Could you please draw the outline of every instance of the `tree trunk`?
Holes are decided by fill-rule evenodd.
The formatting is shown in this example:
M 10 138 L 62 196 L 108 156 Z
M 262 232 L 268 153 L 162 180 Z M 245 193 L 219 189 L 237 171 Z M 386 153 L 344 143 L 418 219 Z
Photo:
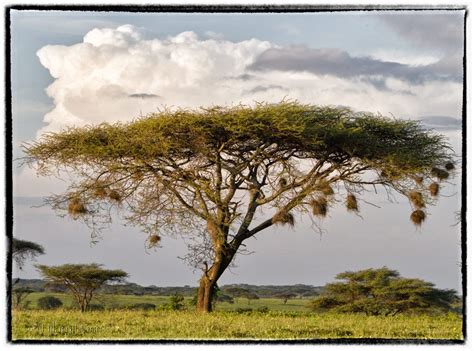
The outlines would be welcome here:
M 204 274 L 200 281 L 200 285 L 198 291 L 197 306 L 197 310 L 201 312 L 212 312 L 212 293 L 215 283 L 212 283 L 206 275 Z
M 203 275 L 200 280 L 200 284 L 198 290 L 196 309 L 201 312 L 211 312 L 212 310 L 213 291 L 219 278 L 231 262 L 236 251 L 236 249 L 231 249 L 228 247 L 220 246 L 216 252 L 214 262 L 210 268 L 204 271 Z

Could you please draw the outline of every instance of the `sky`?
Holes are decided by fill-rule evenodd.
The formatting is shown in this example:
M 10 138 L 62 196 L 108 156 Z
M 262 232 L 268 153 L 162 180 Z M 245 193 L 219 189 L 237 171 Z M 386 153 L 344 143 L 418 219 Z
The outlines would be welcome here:
M 12 11 L 12 101 L 14 158 L 22 157 L 21 144 L 35 139 L 47 132 L 56 132 L 73 125 L 81 126 L 103 122 L 128 121 L 166 106 L 195 107 L 214 105 L 252 104 L 256 101 L 277 102 L 287 98 L 313 104 L 347 106 L 357 111 L 367 111 L 407 119 L 421 119 L 426 126 L 446 136 L 457 154 L 461 154 L 463 11 L 344 12 L 293 14 L 150 14 L 37 11 Z M 329 218 L 321 222 L 322 233 L 312 230 L 310 218 L 302 217 L 295 228 L 271 228 L 246 244 L 252 254 L 238 256 L 234 266 L 222 276 L 220 283 L 279 284 L 325 284 L 341 271 L 385 266 L 399 270 L 402 276 L 426 279 L 443 288 L 460 289 L 461 237 L 454 213 L 460 209 L 460 176 L 458 172 L 442 189 L 442 195 L 437 206 L 430 207 L 428 220 L 418 230 L 409 222 L 410 206 L 404 198 L 391 203 L 383 193 L 373 194 L 367 200 L 382 208 L 361 203 L 360 217 L 348 213 L 341 207 L 332 208 Z M 14 161 L 14 236 L 42 244 L 48 252 L 37 261 L 49 265 L 96 262 L 130 272 L 130 281 L 146 285 L 196 285 L 200 275 L 178 258 L 186 254 L 186 246 L 180 238 L 164 238 L 160 249 L 145 251 L 145 235 L 137 229 L 122 226 L 118 218 L 97 244 L 92 245 L 89 228 L 71 219 L 58 217 L 48 207 L 31 207 L 41 203 L 42 197 L 65 188 L 66 182 L 55 179 L 38 178 L 33 171 Z M 30 263 L 23 272 L 13 271 L 25 278 L 40 277 Z

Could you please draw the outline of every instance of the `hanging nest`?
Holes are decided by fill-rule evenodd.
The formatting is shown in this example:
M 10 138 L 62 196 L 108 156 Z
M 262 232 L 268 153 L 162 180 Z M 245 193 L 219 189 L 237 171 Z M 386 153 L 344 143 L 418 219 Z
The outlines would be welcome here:
M 447 162 L 445 165 L 445 169 L 449 171 L 453 170 L 455 167 L 454 163 L 452 162 Z
M 334 194 L 334 191 L 332 187 L 326 182 L 321 182 L 319 186 L 319 191 L 323 193 L 326 196 L 330 196 Z
M 346 202 L 346 207 L 349 211 L 353 211 L 357 212 L 358 210 L 358 204 L 357 199 L 354 194 L 351 193 L 347 195 Z
M 421 210 L 416 210 L 412 212 L 410 218 L 414 225 L 415 224 L 416 226 L 420 226 L 424 220 L 425 220 L 426 216 L 425 212 Z
M 288 180 L 284 177 L 283 177 L 278 180 L 278 181 L 280 188 L 284 187 L 288 184 Z
M 419 209 L 425 207 L 425 202 L 421 193 L 416 191 L 411 191 L 408 195 L 409 199 L 415 208 Z
M 431 171 L 432 175 L 436 177 L 441 180 L 447 179 L 449 177 L 449 173 L 445 170 L 435 167 L 433 167 Z
M 413 178 L 415 182 L 419 185 L 422 185 L 424 180 L 424 177 L 422 176 L 414 176 Z
M 102 186 L 97 186 L 94 190 L 93 196 L 96 198 L 101 199 L 103 199 L 107 197 L 107 193 L 106 189 Z
M 273 216 L 272 221 L 273 224 L 279 224 L 283 225 L 287 224 L 291 226 L 294 226 L 295 224 L 294 215 L 286 211 L 280 211 L 275 215 Z
M 439 188 L 440 188 L 439 184 L 434 182 L 435 183 L 431 183 L 428 188 L 432 196 L 437 196 L 439 192 Z
M 160 241 L 161 241 L 161 237 L 158 235 L 154 234 L 154 235 L 149 236 L 148 241 L 148 248 L 152 248 L 158 246 Z
M 115 201 L 117 202 L 121 202 L 122 198 L 118 191 L 114 190 L 110 190 L 107 195 L 110 199 Z
M 71 199 L 68 205 L 68 212 L 71 216 L 76 217 L 80 216 L 81 215 L 87 214 L 87 209 L 85 205 L 80 198 L 74 198 L 72 199 Z
M 317 216 L 324 217 L 327 215 L 327 209 L 328 211 L 327 204 L 327 199 L 323 197 L 319 197 L 318 199 L 313 199 L 310 204 L 312 208 L 313 215 Z

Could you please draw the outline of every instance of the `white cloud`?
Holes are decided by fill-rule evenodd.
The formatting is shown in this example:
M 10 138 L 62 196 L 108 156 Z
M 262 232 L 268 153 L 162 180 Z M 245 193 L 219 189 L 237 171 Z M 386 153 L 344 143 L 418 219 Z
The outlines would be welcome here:
M 221 104 L 239 100 L 239 96 L 229 94 L 233 89 L 223 89 L 223 77 L 239 75 L 252 63 L 258 55 L 270 47 L 270 43 L 252 39 L 236 43 L 216 39 L 201 40 L 192 32 L 184 32 L 176 36 L 165 39 L 144 40 L 136 27 L 127 25 L 112 29 L 95 29 L 86 34 L 82 43 L 70 46 L 47 46 L 38 51 L 38 55 L 41 62 L 56 80 L 48 88 L 46 93 L 54 99 L 55 109 L 45 116 L 45 120 L 49 125 L 43 130 L 57 130 L 63 126 L 73 124 L 80 125 L 102 121 L 128 120 L 155 110 L 162 104 L 179 106 L 192 107 L 214 103 Z M 158 95 L 160 99 L 136 99 L 137 94 Z
M 166 38 L 145 39 L 138 29 L 129 24 L 113 29 L 109 28 L 93 29 L 85 35 L 83 42 L 69 46 L 45 46 L 37 52 L 42 65 L 48 69 L 55 80 L 47 89 L 47 94 L 53 98 L 55 108 L 44 116 L 47 126 L 40 131 L 57 131 L 66 126 L 129 120 L 154 111 L 163 106 L 197 107 L 215 104 L 222 105 L 242 103 L 251 104 L 255 101 L 276 102 L 286 97 L 308 103 L 342 105 L 350 106 L 357 110 L 371 111 L 400 116 L 437 115 L 460 116 L 462 83 L 453 81 L 428 80 L 422 84 L 412 85 L 395 76 L 369 80 L 361 76 L 335 76 L 328 72 L 286 71 L 278 68 L 255 70 L 250 69 L 266 50 L 273 49 L 277 52 L 280 48 L 269 42 L 251 39 L 235 43 L 213 36 L 201 39 L 195 33 L 190 31 Z

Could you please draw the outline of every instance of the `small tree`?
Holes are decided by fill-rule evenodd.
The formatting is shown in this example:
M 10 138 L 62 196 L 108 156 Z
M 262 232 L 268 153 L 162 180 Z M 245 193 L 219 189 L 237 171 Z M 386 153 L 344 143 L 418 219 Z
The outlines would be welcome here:
M 458 300 L 455 290 L 444 290 L 436 289 L 433 284 L 419 279 L 409 279 L 400 277 L 398 272 L 384 267 L 380 269 L 369 269 L 356 272 L 344 272 L 335 277 L 343 282 L 327 284 L 322 294 L 311 302 L 311 307 L 315 310 L 331 310 L 352 313 L 360 312 L 370 315 L 391 315 L 411 311 L 418 311 L 450 310 L 452 304 Z
M 80 308 L 81 312 L 86 311 L 93 296 L 95 291 L 107 283 L 112 283 L 121 282 L 129 275 L 121 270 L 108 270 L 101 268 L 103 265 L 92 263 L 94 264 L 67 264 L 59 266 L 54 266 L 36 265 L 42 276 L 50 283 L 65 286 L 72 294 Z
M 175 310 L 175 311 L 184 309 L 185 305 L 184 304 L 184 297 L 180 294 L 176 293 L 170 297 L 168 305 L 171 310 Z
M 443 137 L 423 129 L 419 122 L 393 119 L 366 113 L 356 113 L 348 109 L 300 104 L 296 102 L 283 102 L 278 104 L 258 104 L 254 107 L 239 106 L 231 108 L 213 107 L 196 111 L 181 110 L 165 111 L 125 124 L 119 123 L 68 129 L 62 132 L 45 134 L 39 141 L 25 146 L 26 162 L 36 167 L 40 175 L 56 174 L 62 170 L 70 173 L 75 180 L 64 194 L 53 195 L 46 201 L 55 209 L 97 227 L 111 222 L 110 206 L 119 209 L 129 224 L 137 225 L 149 234 L 148 247 L 158 247 L 163 235 L 179 234 L 187 240 L 190 251 L 186 257 L 191 265 L 204 269 L 198 291 L 197 310 L 208 312 L 212 310 L 212 290 L 238 252 L 243 250 L 245 241 L 274 225 L 295 225 L 295 213 L 310 213 L 321 218 L 327 215 L 332 203 L 342 201 L 350 212 L 359 211 L 358 200 L 377 186 L 396 191 L 409 198 L 412 209 L 410 219 L 418 226 L 426 219 L 425 206 L 434 202 L 439 190 L 439 181 L 447 178 L 454 167 L 450 150 Z
M 258 300 L 259 298 L 259 297 L 256 293 L 252 292 L 249 292 L 241 296 L 244 297 L 247 299 L 248 305 L 250 305 L 251 300 Z
M 282 293 L 277 296 L 282 299 L 284 304 L 286 304 L 289 299 L 294 298 L 297 296 L 295 293 Z
M 29 241 L 22 240 L 13 238 L 12 241 L 12 255 L 13 259 L 16 263 L 19 269 L 22 270 L 26 260 L 28 259 L 33 260 L 38 256 L 44 254 L 45 252 L 44 248 L 40 245 L 36 243 Z
M 25 298 L 34 291 L 30 288 L 26 287 L 14 287 L 12 291 L 13 303 L 13 307 L 17 309 L 19 309 L 23 306 Z

